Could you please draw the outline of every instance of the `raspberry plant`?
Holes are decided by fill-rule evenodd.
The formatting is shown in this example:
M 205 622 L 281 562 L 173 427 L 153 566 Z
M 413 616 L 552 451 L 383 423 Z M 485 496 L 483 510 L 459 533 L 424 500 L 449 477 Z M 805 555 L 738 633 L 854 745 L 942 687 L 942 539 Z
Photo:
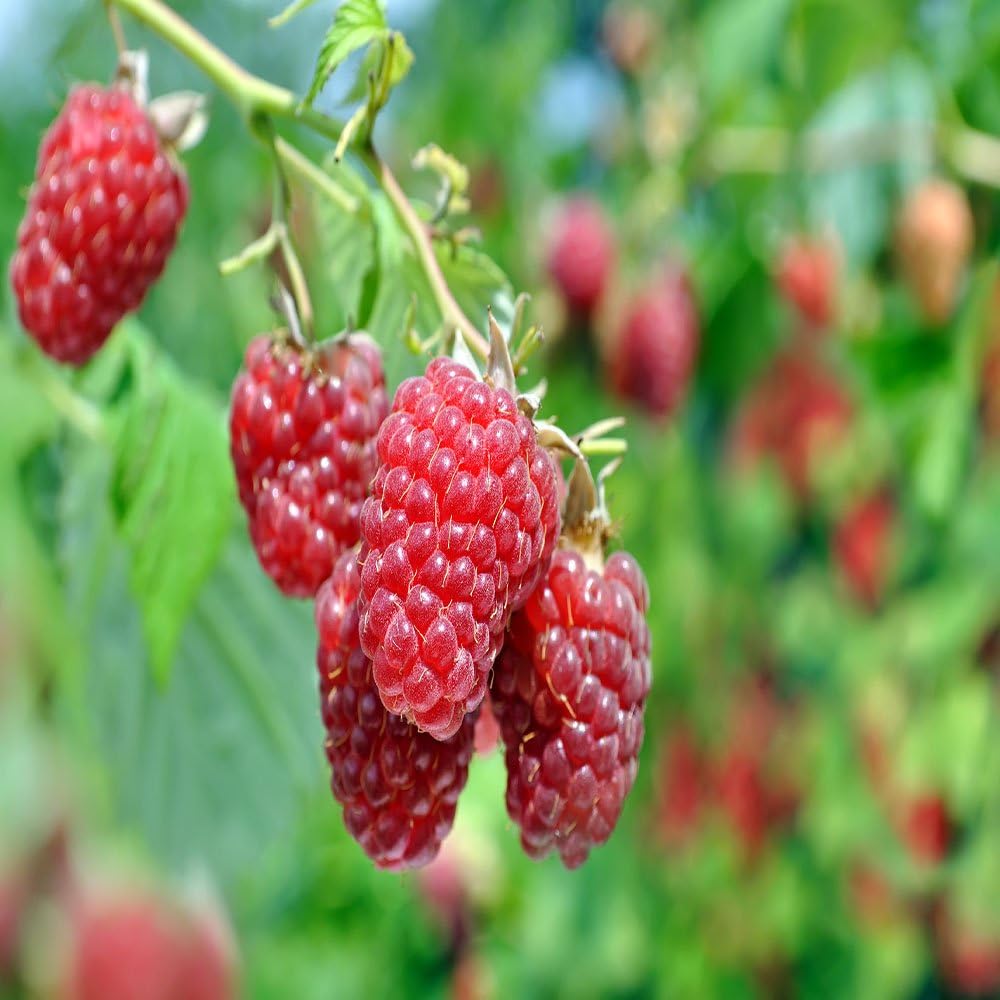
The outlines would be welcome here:
M 472 994 L 993 996 L 1000 982 L 997 864 L 997 362 L 995 33 L 989 4 L 796 7 L 731 0 L 694 5 L 396 2 L 298 2 L 272 20 L 234 0 L 113 0 L 60 19 L 29 3 L 5 36 L 9 127 L 0 136 L 10 280 L 0 359 L 0 994 L 52 995 L 72 969 L 74 891 L 132 863 L 169 869 L 169 887 L 141 892 L 148 924 L 187 928 L 202 877 L 221 884 L 237 933 L 187 936 L 183 955 L 133 942 L 163 992 L 302 996 Z M 589 567 L 574 539 L 570 463 L 620 455 L 629 452 L 606 487 L 619 541 Z M 37 140 L 72 117 L 74 82 L 120 103 L 95 156 Z M 511 416 L 521 450 L 505 487 L 500 462 L 481 403 Z M 636 614 L 607 621 L 588 601 L 609 593 Z M 110 191 L 126 202 L 106 236 L 100 206 Z M 497 365 L 490 311 L 512 360 Z

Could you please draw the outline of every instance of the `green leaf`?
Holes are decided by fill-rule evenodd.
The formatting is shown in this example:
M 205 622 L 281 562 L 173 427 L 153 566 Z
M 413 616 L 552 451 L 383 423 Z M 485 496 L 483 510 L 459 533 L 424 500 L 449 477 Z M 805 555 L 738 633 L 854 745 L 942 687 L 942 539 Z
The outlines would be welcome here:
M 167 681 L 177 644 L 186 617 L 199 589 L 214 566 L 234 512 L 233 483 L 222 408 L 213 398 L 185 379 L 141 337 L 132 337 L 133 386 L 119 413 L 111 494 L 117 529 L 129 548 L 131 589 L 141 609 L 144 632 L 154 674 L 161 683 Z
M 304 101 L 305 105 L 311 105 L 331 75 L 346 58 L 356 51 L 387 35 L 388 27 L 380 0 L 345 0 L 337 10 L 332 24 L 323 41 L 317 62 L 313 80 Z
M 512 296 L 512 286 L 504 271 L 485 253 L 467 246 L 450 247 L 446 244 L 438 243 L 436 247 L 437 256 L 446 280 L 458 304 L 477 328 L 485 329 L 487 308 L 495 304 L 500 295 Z
M 349 213 L 326 197 L 316 199 L 319 232 L 326 276 L 335 309 L 329 319 L 331 330 L 346 326 L 348 322 L 362 326 L 367 318 L 364 312 L 362 299 L 366 278 L 375 266 L 375 232 L 372 220 L 368 189 L 353 170 L 344 165 L 329 162 L 325 170 L 357 199 L 362 208 L 358 212 Z
M 141 835 L 154 854 L 182 872 L 206 864 L 224 880 L 241 878 L 266 848 L 285 836 L 298 814 L 303 793 L 319 786 L 322 738 L 314 684 L 314 633 L 309 606 L 284 599 L 259 567 L 242 525 L 229 533 L 218 560 L 184 620 L 169 684 L 157 684 L 150 670 L 142 611 L 130 597 L 133 551 L 117 532 L 107 498 L 115 470 L 106 450 L 94 446 L 75 449 L 69 456 L 60 504 L 60 550 L 68 603 L 82 646 L 80 687 L 89 726 L 72 734 L 77 744 L 97 755 L 106 772 L 116 817 Z M 179 545 L 191 557 L 193 545 Z

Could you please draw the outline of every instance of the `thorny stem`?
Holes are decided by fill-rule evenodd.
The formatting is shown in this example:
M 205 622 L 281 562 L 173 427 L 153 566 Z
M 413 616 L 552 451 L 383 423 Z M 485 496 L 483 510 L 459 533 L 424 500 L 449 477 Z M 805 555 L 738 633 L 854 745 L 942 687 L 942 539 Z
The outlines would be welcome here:
M 236 63 L 160 0 L 107 0 L 112 4 L 129 13 L 191 60 L 236 104 L 249 121 L 264 115 L 296 121 L 337 144 L 343 131 L 340 123 L 301 102 L 293 92 L 254 75 Z M 471 349 L 486 359 L 489 345 L 458 305 L 444 277 L 425 227 L 388 167 L 370 145 L 360 154 L 389 199 L 411 240 L 446 325 L 461 331 Z M 291 147 L 283 143 L 275 146 L 279 156 L 289 161 L 288 151 Z M 302 172 L 302 158 L 294 164 Z

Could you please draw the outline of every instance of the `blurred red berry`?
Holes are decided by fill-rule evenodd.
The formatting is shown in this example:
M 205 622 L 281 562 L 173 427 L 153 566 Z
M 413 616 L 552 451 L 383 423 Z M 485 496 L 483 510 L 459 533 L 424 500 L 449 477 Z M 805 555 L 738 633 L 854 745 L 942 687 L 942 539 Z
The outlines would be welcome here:
M 359 541 L 361 508 L 377 466 L 375 438 L 388 409 L 380 350 L 362 333 L 351 336 L 309 349 L 267 337 L 256 337 L 247 348 L 244 366 L 233 387 L 230 420 L 230 446 L 241 502 L 247 512 L 251 537 L 262 567 L 286 595 L 311 597 L 329 575 L 338 556 Z
M 935 921 L 935 933 L 939 967 L 943 978 L 949 988 L 962 996 L 971 997 L 993 998 L 1000 995 L 1000 928 L 995 926 L 991 929 L 967 918 L 959 918 L 948 905 L 939 908 Z
M 766 457 L 776 461 L 790 489 L 801 502 L 807 499 L 815 486 L 818 471 L 831 449 L 846 437 L 853 415 L 853 404 L 841 383 L 813 352 L 799 345 L 778 354 L 741 403 L 730 431 L 729 451 L 737 465 L 751 465 Z
M 809 326 L 818 329 L 826 328 L 834 322 L 838 264 L 833 247 L 827 242 L 800 237 L 789 241 L 780 252 L 775 278 L 781 294 Z
M 894 890 L 885 875 L 875 866 L 867 862 L 859 861 L 851 865 L 847 872 L 848 898 L 859 921 L 868 926 L 880 926 L 890 921 L 896 910 L 896 902 Z
M 919 863 L 930 865 L 938 864 L 946 857 L 952 840 L 953 832 L 952 821 L 945 801 L 938 795 L 929 792 L 904 801 L 900 807 L 900 834 L 911 856 Z
M 522 606 L 546 570 L 559 533 L 555 467 L 547 452 L 536 443 L 534 427 L 507 389 L 488 385 L 463 365 L 442 357 L 431 361 L 425 375 L 404 380 L 378 436 L 379 468 L 362 514 L 362 554 L 361 645 L 373 663 L 373 676 L 384 705 L 438 739 L 449 739 L 484 699 L 488 677 L 512 611 Z
M 58 994 L 61 1000 L 172 1000 L 179 996 L 176 975 L 178 968 L 178 928 L 173 914 L 166 911 L 156 899 L 135 893 L 126 895 L 102 897 L 91 896 L 74 905 L 72 916 L 70 959 L 62 989 Z
M 658 784 L 658 830 L 667 845 L 681 847 L 690 842 L 700 820 L 707 788 L 706 766 L 694 734 L 688 726 L 682 724 L 673 727 L 667 739 L 661 757 Z
M 907 196 L 901 209 L 896 232 L 896 248 L 904 278 L 926 321 L 941 326 L 949 319 L 954 309 L 964 272 L 974 242 L 974 222 L 965 192 L 957 185 L 941 179 L 934 179 L 915 187 Z
M 76 86 L 41 143 L 35 177 L 11 266 L 11 279 L 22 324 L 44 351 L 59 361 L 81 365 L 101 347 L 120 318 L 139 307 L 152 283 L 159 277 L 174 246 L 188 203 L 187 181 L 160 140 L 148 116 L 123 87 Z
M 616 245 L 614 235 L 602 209 L 596 201 L 586 197 L 575 197 L 562 204 L 553 223 L 547 250 L 546 264 L 549 275 L 560 291 L 570 311 L 578 316 L 588 317 L 597 307 L 609 285 L 616 258 Z
M 235 948 L 228 925 L 218 913 L 199 911 L 189 915 L 181 932 L 178 946 L 177 973 L 178 988 L 174 1000 L 234 1000 L 239 994 Z
M 682 271 L 672 267 L 659 281 L 636 296 L 627 307 L 617 335 L 611 347 L 610 378 L 614 390 L 622 397 L 633 401 L 657 418 L 666 418 L 674 413 L 682 400 L 693 371 L 700 338 L 698 317 L 689 281 Z
M 868 608 L 876 608 L 883 596 L 891 568 L 892 544 L 892 532 L 895 521 L 895 504 L 886 492 L 878 492 L 864 497 L 849 507 L 835 526 L 832 544 L 835 563 L 848 588 L 857 601 Z

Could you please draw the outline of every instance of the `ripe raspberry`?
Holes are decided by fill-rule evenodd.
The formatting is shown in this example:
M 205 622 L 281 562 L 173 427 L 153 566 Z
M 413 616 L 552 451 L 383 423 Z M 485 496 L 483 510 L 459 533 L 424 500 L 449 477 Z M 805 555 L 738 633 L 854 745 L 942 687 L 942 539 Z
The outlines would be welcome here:
M 813 488 L 821 464 L 833 446 L 843 439 L 851 423 L 853 408 L 850 398 L 833 373 L 811 351 L 794 347 L 779 353 L 759 381 L 752 387 L 738 410 L 730 435 L 730 452 L 737 465 L 752 464 L 764 457 L 775 459 L 790 489 L 801 502 L 807 499 Z
M 249 531 L 262 566 L 286 595 L 311 597 L 329 575 L 338 556 L 359 540 L 361 508 L 377 464 L 375 436 L 388 410 L 380 352 L 373 342 L 364 335 L 354 334 L 307 351 L 291 343 L 262 336 L 252 341 L 246 350 L 244 368 L 234 384 L 230 420 L 231 451 L 241 501 L 249 517 Z
M 939 967 L 946 983 L 955 996 L 980 997 L 996 997 L 1000 992 L 1000 929 L 994 916 L 992 921 L 978 914 L 974 918 L 969 914 L 960 913 L 953 905 L 943 901 L 936 909 L 934 920 L 935 941 Z
M 606 842 L 617 822 L 626 796 L 634 782 L 644 730 L 644 710 L 651 679 L 648 589 L 640 567 L 628 553 L 616 552 L 603 564 L 603 534 L 595 545 L 578 533 L 574 520 L 567 543 L 582 548 L 559 548 L 548 572 L 521 612 L 514 614 L 505 644 L 498 660 L 490 692 L 505 744 L 508 776 L 506 799 L 509 816 L 521 827 L 521 844 L 530 856 L 539 859 L 555 849 L 569 869 L 584 863 L 591 847 Z M 575 473 L 566 510 L 574 506 Z
M 952 823 L 947 806 L 941 796 L 933 793 L 926 793 L 914 797 L 900 805 L 898 821 L 900 835 L 913 859 L 919 863 L 930 865 L 938 864 L 946 858 L 952 839 Z
M 796 756 L 787 745 L 791 734 L 791 716 L 786 705 L 780 702 L 768 677 L 763 674 L 755 674 L 738 687 L 729 710 L 723 744 L 714 769 L 715 791 L 721 812 L 736 834 L 747 857 L 752 858 L 758 854 L 771 834 L 794 816 L 800 798 L 792 762 Z
M 534 428 L 506 388 L 492 388 L 462 365 L 443 357 L 431 361 L 424 376 L 404 380 L 378 436 L 379 469 L 362 513 L 362 565 L 361 641 L 384 705 L 440 740 L 456 734 L 466 713 L 478 707 L 486 693 L 486 680 L 511 612 L 522 605 L 545 570 L 560 529 L 554 463 L 536 442 Z
M 823 329 L 834 321 L 837 274 L 837 259 L 832 247 L 827 242 L 800 237 L 789 241 L 781 251 L 775 277 L 779 290 L 786 301 L 796 309 L 806 323 L 815 328 Z
M 963 190 L 956 185 L 943 180 L 932 180 L 919 186 L 908 195 L 901 211 L 896 234 L 896 247 L 903 275 L 925 318 L 931 323 L 938 325 L 945 323 L 953 311 L 962 277 L 974 241 L 974 224 L 968 201 Z
M 358 604 L 361 586 L 356 549 L 340 556 L 332 575 L 317 594 L 316 619 L 319 636 L 318 663 L 323 721 L 327 732 L 326 753 L 332 769 L 332 791 L 342 807 L 346 828 L 380 869 L 398 870 L 421 867 L 433 859 L 452 826 L 458 797 L 465 785 L 474 742 L 475 714 L 466 717 L 454 737 L 440 742 L 383 708 L 372 677 L 372 664 L 360 647 Z
M 612 347 L 610 374 L 612 385 L 620 396 L 637 402 L 654 417 L 668 418 L 681 402 L 691 376 L 700 338 L 698 318 L 690 285 L 685 274 L 678 269 L 670 269 L 663 279 L 640 294 L 629 306 L 616 341 Z
M 705 764 L 694 734 L 688 726 L 682 724 L 673 729 L 668 738 L 661 757 L 657 822 L 658 832 L 667 845 L 680 848 L 688 844 L 696 830 L 704 806 Z
M 176 981 L 177 929 L 171 914 L 165 912 L 157 900 L 137 895 L 118 898 L 88 898 L 75 905 L 72 915 L 71 951 L 63 987 L 57 994 L 69 1000 L 177 1000 L 182 994 Z
M 616 256 L 614 236 L 599 204 L 586 196 L 569 199 L 562 205 L 554 222 L 547 253 L 547 270 L 563 297 L 569 310 L 579 317 L 588 317 L 598 305 L 608 287 Z
M 836 526 L 833 539 L 833 552 L 836 563 L 850 591 L 860 603 L 869 608 L 875 608 L 882 598 L 891 566 L 891 535 L 895 517 L 894 503 L 887 494 L 880 492 L 862 498 L 848 509 Z
M 161 142 L 147 114 L 122 87 L 77 86 L 41 143 L 34 184 L 18 234 L 18 247 L 11 265 L 11 279 L 22 323 L 43 350 L 57 360 L 80 365 L 99 349 L 121 317 L 139 307 L 152 283 L 159 277 L 174 245 L 188 204 L 188 183 Z

